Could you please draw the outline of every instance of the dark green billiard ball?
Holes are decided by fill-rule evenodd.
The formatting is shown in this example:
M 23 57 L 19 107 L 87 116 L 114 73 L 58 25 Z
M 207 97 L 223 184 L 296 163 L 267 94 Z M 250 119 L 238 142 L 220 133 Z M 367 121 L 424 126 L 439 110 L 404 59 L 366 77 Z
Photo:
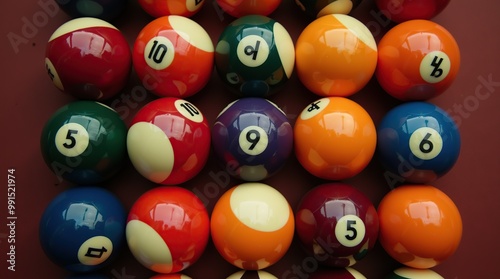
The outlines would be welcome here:
M 407 267 L 402 267 L 395 270 L 389 275 L 385 278 L 388 279 L 444 279 L 442 276 L 432 270 L 428 269 L 419 269 Z
M 225 28 L 220 36 L 216 46 L 215 61 L 216 70 L 221 78 L 234 92 L 243 97 L 266 97 L 275 93 L 290 77 L 293 71 L 295 60 L 295 51 L 294 44 L 287 30 L 278 22 L 268 17 L 260 15 L 248 15 L 235 20 Z
M 117 173 L 126 158 L 126 139 L 127 129 L 125 124 L 116 112 L 106 105 L 92 101 L 77 101 L 64 106 L 57 110 L 46 123 L 43 129 L 40 142 L 42 154 L 45 162 L 52 171 L 60 178 L 78 184 L 98 184 L 107 180 Z

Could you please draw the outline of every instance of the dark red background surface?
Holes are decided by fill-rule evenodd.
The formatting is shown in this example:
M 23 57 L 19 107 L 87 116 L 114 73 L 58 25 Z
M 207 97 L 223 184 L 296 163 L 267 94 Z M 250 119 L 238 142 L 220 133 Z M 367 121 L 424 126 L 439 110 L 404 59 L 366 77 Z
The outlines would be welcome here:
M 75 99 L 61 93 L 53 86 L 44 69 L 44 54 L 46 42 L 54 30 L 70 18 L 60 10 L 48 15 L 39 4 L 51 0 L 30 0 L 26 1 L 1 1 L 1 34 L 2 88 L 1 111 L 0 188 L 0 274 L 1 278 L 61 278 L 68 274 L 45 257 L 38 242 L 38 223 L 43 210 L 53 197 L 72 186 L 67 183 L 60 183 L 43 162 L 39 148 L 39 137 L 44 123 L 56 109 Z M 430 101 L 449 111 L 459 126 L 462 136 L 462 152 L 453 170 L 434 183 L 454 200 L 462 214 L 464 229 L 461 245 L 453 256 L 434 269 L 446 278 L 493 278 L 498 270 L 499 233 L 500 169 L 499 143 L 500 63 L 498 32 L 500 28 L 498 13 L 500 1 L 474 2 L 462 0 L 452 0 L 449 6 L 434 20 L 448 29 L 455 37 L 461 49 L 462 65 L 455 83 L 442 95 Z M 310 188 L 324 182 L 309 175 L 292 156 L 281 172 L 265 182 L 275 187 L 284 194 L 294 209 L 304 193 Z M 117 194 L 128 210 L 138 196 L 155 185 L 140 176 L 128 163 L 121 173 L 109 183 L 108 188 Z M 189 99 L 199 107 L 211 123 L 222 108 L 236 97 L 226 90 L 215 74 L 205 89 Z M 16 272 L 7 271 L 7 171 L 10 167 L 16 169 Z M 294 75 L 285 88 L 271 99 L 286 111 L 292 123 L 307 103 L 319 98 L 306 90 Z M 378 162 L 374 160 L 360 175 L 346 181 L 363 191 L 376 206 L 390 189 Z M 107 103 L 116 109 L 127 123 L 139 108 L 155 97 L 150 94 L 146 95 L 133 72 L 130 82 L 121 95 Z M 224 278 L 238 269 L 222 260 L 210 243 L 201 259 L 184 273 L 194 278 Z M 206 184 L 214 181 L 212 175 L 225 176 L 223 170 L 211 159 L 199 175 L 184 186 L 206 197 L 209 212 L 223 191 L 240 182 L 233 179 L 212 193 Z M 382 91 L 373 79 L 366 88 L 351 97 L 365 107 L 377 124 L 386 111 L 398 103 Z M 353 267 L 369 278 L 381 278 L 399 266 L 378 244 L 366 257 Z M 152 18 L 142 11 L 134 0 L 130 0 L 124 15 L 112 23 L 123 31 L 131 46 L 139 32 Z M 292 0 L 285 0 L 271 16 L 285 26 L 295 41 L 308 22 Z M 218 15 L 214 0 L 207 0 L 202 11 L 192 18 L 206 28 L 215 44 L 223 28 L 234 19 L 226 14 Z M 116 262 L 102 273 L 112 278 L 147 278 L 152 274 L 139 264 L 126 249 Z M 373 0 L 365 0 L 352 14 L 369 26 L 378 41 L 386 30 L 392 26 L 379 17 Z M 267 270 L 280 278 L 287 271 L 306 263 L 306 257 L 295 240 L 285 257 Z M 8 39 L 15 34 L 25 39 L 14 47 Z M 27 21 L 39 24 L 28 31 L 25 26 Z

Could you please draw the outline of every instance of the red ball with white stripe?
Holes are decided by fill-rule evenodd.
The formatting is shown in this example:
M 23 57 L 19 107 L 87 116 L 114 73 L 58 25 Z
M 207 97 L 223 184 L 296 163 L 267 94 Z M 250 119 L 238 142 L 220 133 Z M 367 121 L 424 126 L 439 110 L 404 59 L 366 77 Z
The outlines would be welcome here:
M 147 179 L 158 184 L 170 185 L 179 184 L 187 181 L 199 173 L 207 161 L 210 149 L 210 130 L 207 120 L 201 112 L 194 104 L 182 99 L 170 97 L 164 97 L 150 102 L 140 109 L 132 120 L 127 136 L 127 148 L 130 159 L 136 170 Z
M 176 97 L 183 98 L 193 95 L 201 90 L 211 77 L 214 61 L 214 48 L 213 43 L 209 35 L 201 25 L 186 17 L 172 15 L 158 18 L 146 25 L 139 34 L 134 45 L 132 58 L 134 67 L 145 88 L 162 97 Z
M 56 87 L 62 91 L 73 95 L 81 99 L 102 100 L 108 99 L 118 94 L 127 82 L 131 69 L 131 53 L 130 48 L 123 34 L 114 26 L 105 21 L 95 18 L 84 17 L 71 20 L 60 26 L 50 37 L 46 47 L 45 67 L 48 75 Z
M 164 186 L 154 188 L 146 192 L 137 199 L 130 210 L 127 221 L 126 230 L 126 236 L 128 247 L 137 261 L 147 268 L 158 273 L 169 274 L 180 272 L 195 263 L 203 253 L 208 242 L 210 225 L 207 211 L 201 200 L 192 192 L 184 188 L 176 186 Z M 181 276 L 171 278 L 186 278 Z

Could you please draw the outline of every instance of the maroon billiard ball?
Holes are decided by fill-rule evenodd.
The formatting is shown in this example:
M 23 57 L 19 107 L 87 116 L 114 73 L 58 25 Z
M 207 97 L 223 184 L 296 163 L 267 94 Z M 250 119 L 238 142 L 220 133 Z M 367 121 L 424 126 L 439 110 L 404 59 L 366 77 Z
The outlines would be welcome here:
M 436 16 L 440 13 L 446 8 L 450 1 L 451 0 L 406 0 L 402 1 L 384 0 L 376 0 L 375 2 L 381 13 L 385 15 L 389 19 L 393 21 L 398 23 L 410 20 L 417 19 L 431 19 Z
M 363 274 L 356 270 L 350 267 L 349 267 L 344 268 L 326 269 L 321 269 L 314 272 L 309 276 L 309 279 L 328 279 L 332 278 L 339 279 L 366 279 L 366 278 Z
M 46 49 L 45 67 L 48 75 L 56 87 L 63 91 L 81 99 L 98 100 L 108 99 L 118 94 L 127 82 L 131 69 L 131 53 L 130 48 L 124 36 L 116 27 L 105 21 L 95 18 L 84 17 L 71 20 L 60 26 L 49 39 Z
M 373 248 L 378 236 L 379 224 L 377 212 L 370 200 L 359 190 L 349 185 L 341 183 L 326 183 L 318 186 L 307 192 L 300 202 L 296 214 L 296 231 L 306 253 L 312 256 L 324 265 L 336 267 L 348 267 L 359 261 Z
M 147 104 L 138 111 L 132 120 L 127 136 L 127 148 L 129 157 L 136 170 L 147 179 L 158 184 L 171 185 L 182 183 L 192 178 L 199 173 L 207 161 L 210 149 L 210 130 L 207 120 L 201 112 L 194 104 L 182 99 L 171 97 L 162 97 Z

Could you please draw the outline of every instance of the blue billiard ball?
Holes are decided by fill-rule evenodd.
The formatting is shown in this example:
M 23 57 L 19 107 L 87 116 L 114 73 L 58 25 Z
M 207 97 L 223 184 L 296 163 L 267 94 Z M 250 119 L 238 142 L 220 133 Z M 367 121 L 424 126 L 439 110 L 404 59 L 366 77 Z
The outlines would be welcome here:
M 229 104 L 218 116 L 212 130 L 212 139 L 214 152 L 228 172 L 235 177 L 247 181 L 259 181 L 271 176 L 281 169 L 292 151 L 293 143 L 293 134 L 292 127 L 285 114 L 277 105 L 266 99 L 254 97 L 240 99 Z
M 410 102 L 399 105 L 391 110 L 384 116 L 377 129 L 378 140 L 377 147 L 378 155 L 386 171 L 385 176 L 388 182 L 429 183 L 448 172 L 454 165 L 459 157 L 461 142 L 458 127 L 451 117 L 443 110 L 434 104 L 423 102 Z
M 61 193 L 52 200 L 43 213 L 39 226 L 39 239 L 43 250 L 50 260 L 62 267 L 73 272 L 91 272 L 99 269 L 107 265 L 115 258 L 124 242 L 126 217 L 126 211 L 121 203 L 114 194 L 102 188 L 86 186 L 67 190 Z
M 117 18 L 123 11 L 128 1 L 126 0 L 56 0 L 56 2 L 62 10 L 66 12 L 69 16 L 73 18 L 84 17 L 93 17 L 102 19 L 107 21 L 111 21 Z

